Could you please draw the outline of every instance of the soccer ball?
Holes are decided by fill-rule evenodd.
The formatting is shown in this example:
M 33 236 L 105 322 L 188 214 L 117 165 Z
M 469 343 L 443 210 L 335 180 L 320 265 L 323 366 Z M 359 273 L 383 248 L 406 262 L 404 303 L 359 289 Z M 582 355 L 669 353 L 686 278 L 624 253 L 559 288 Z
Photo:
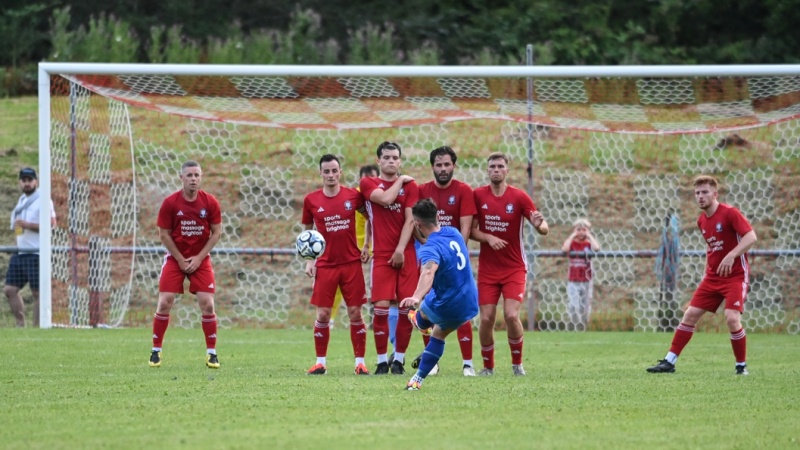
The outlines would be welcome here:
M 326 242 L 323 236 L 316 230 L 305 230 L 298 235 L 296 241 L 296 251 L 301 257 L 308 260 L 312 260 L 317 258 L 323 254 L 326 246 Z

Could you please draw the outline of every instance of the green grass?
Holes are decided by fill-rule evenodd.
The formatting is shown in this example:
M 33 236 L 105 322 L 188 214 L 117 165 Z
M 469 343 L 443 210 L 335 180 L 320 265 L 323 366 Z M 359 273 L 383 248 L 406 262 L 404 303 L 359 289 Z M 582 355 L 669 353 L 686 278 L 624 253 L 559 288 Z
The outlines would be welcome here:
M 663 356 L 671 336 L 667 334 L 603 333 L 538 333 L 526 335 L 525 362 L 529 375 L 524 378 L 512 378 L 504 332 L 496 333 L 498 374 L 490 378 L 463 378 L 460 374 L 460 354 L 451 337 L 439 375 L 428 379 L 419 393 L 402 391 L 407 376 L 354 377 L 348 332 L 340 328 L 333 330 L 327 376 L 310 378 L 303 373 L 314 362 L 311 331 L 267 330 L 220 330 L 219 347 L 222 368 L 214 372 L 204 367 L 201 331 L 170 328 L 166 336 L 163 368 L 148 368 L 149 329 L 109 330 L 34 330 L 0 329 L 4 358 L 0 387 L 3 415 L 0 439 L 4 448 L 329 448 L 648 448 L 796 448 L 800 443 L 800 364 L 800 347 L 795 336 L 754 334 L 749 337 L 750 377 L 735 377 L 727 334 L 697 333 L 682 357 L 676 374 L 648 375 L 643 368 Z M 374 367 L 374 348 L 370 336 L 367 356 L 370 367 Z M 420 340 L 415 335 L 411 354 L 419 350 Z

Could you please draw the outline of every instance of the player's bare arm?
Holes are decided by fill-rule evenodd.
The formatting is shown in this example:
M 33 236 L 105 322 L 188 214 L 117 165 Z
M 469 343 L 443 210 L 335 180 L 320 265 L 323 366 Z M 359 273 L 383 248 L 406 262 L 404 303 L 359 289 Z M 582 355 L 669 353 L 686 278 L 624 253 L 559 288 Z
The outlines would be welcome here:
M 407 297 L 401 301 L 400 306 L 403 307 L 418 308 L 420 301 L 430 290 L 432 286 L 435 274 L 438 269 L 438 264 L 432 261 L 429 261 L 422 265 L 418 285 L 412 297 Z
M 385 207 L 389 206 L 394 203 L 401 189 L 404 184 L 414 180 L 413 177 L 406 175 L 400 175 L 387 190 L 377 189 L 371 192 L 369 200 L 372 202 Z
M 473 219 L 472 227 L 470 233 L 470 239 L 481 243 L 485 243 L 489 244 L 491 248 L 495 250 L 499 250 L 503 249 L 507 245 L 507 241 L 480 230 L 478 221 L 477 217 Z
M 205 258 L 219 241 L 221 237 L 222 229 L 222 224 L 210 224 L 210 235 L 208 240 L 204 246 L 198 254 L 186 259 L 187 265 L 185 272 L 188 273 L 192 273 L 197 270 L 197 269 Z
M 547 235 L 549 232 L 549 227 L 543 216 L 538 210 L 531 213 L 531 215 L 527 218 L 537 231 L 541 235 Z
M 306 260 L 306 266 L 304 272 L 307 276 L 311 278 L 315 277 L 316 271 L 315 264 L 316 260 Z M 313 230 L 313 224 L 304 224 L 304 230 Z
M 754 245 L 757 240 L 756 232 L 753 229 L 743 236 L 737 246 L 723 258 L 718 267 L 716 273 L 720 276 L 725 277 L 729 276 L 732 270 L 732 267 L 737 258 L 746 252 Z
M 361 256 L 360 258 L 362 263 L 367 263 L 371 259 L 371 255 L 370 251 L 372 234 L 372 227 L 371 222 L 366 215 L 364 216 L 368 218 L 365 222 L 365 235 L 363 245 L 361 251 Z
M 466 216 L 461 216 L 459 219 L 459 229 L 463 239 L 464 239 L 465 243 L 469 242 L 472 227 L 473 219 L 474 215 L 468 215 Z
M 184 258 L 178 249 L 177 246 L 171 236 L 171 230 L 169 229 L 159 228 L 159 235 L 162 243 L 170 254 L 175 260 L 178 264 L 181 269 L 185 272 L 187 264 L 186 260 Z
M 392 267 L 397 268 L 402 268 L 404 264 L 404 252 L 407 245 L 410 240 L 414 230 L 414 221 L 412 213 L 412 208 L 407 207 L 404 209 L 405 217 L 405 221 L 399 240 L 398 244 L 390 260 Z

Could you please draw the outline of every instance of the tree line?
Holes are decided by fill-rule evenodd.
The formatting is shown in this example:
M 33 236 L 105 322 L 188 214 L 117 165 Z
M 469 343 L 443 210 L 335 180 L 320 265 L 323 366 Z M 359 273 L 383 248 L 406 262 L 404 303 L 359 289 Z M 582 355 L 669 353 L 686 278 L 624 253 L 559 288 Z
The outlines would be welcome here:
M 800 34 L 793 29 L 800 20 L 800 0 L 669 0 L 625 1 L 497 0 L 489 3 L 476 0 L 411 0 L 348 2 L 337 0 L 235 0 L 105 1 L 6 0 L 0 19 L 0 62 L 6 69 L 0 94 L 13 95 L 35 87 L 35 63 L 42 61 L 306 64 L 518 64 L 524 61 L 525 46 L 533 43 L 536 65 L 655 64 L 775 64 L 800 62 Z

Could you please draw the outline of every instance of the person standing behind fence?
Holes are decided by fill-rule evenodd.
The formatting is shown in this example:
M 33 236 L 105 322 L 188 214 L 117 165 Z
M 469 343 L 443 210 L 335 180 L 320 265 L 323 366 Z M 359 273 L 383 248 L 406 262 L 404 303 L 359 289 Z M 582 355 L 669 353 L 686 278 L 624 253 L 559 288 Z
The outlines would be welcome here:
M 724 312 L 730 333 L 730 339 L 735 361 L 735 375 L 748 375 L 746 363 L 746 334 L 741 322 L 741 317 L 749 284 L 749 265 L 746 253 L 757 241 L 756 233 L 742 213 L 734 207 L 718 201 L 718 182 L 714 177 L 702 175 L 695 178 L 693 182 L 695 199 L 702 212 L 696 222 L 707 244 L 707 261 L 704 277 L 694 293 L 679 325 L 676 330 L 669 350 L 665 357 L 654 366 L 647 368 L 648 373 L 675 373 L 675 364 L 679 356 L 692 337 L 697 323 L 707 311 L 714 313 L 724 302 Z
M 165 256 L 159 280 L 159 298 L 153 322 L 153 345 L 149 363 L 150 367 L 160 367 L 161 363 L 163 339 L 169 324 L 170 312 L 177 294 L 184 294 L 184 282 L 187 277 L 190 281 L 189 292 L 196 295 L 202 316 L 201 322 L 206 344 L 206 366 L 213 369 L 220 367 L 216 350 L 217 330 L 217 319 L 215 313 L 214 298 L 216 283 L 209 253 L 220 239 L 222 230 L 221 208 L 217 198 L 200 189 L 202 173 L 199 163 L 189 160 L 182 165 L 180 175 L 182 189 L 170 195 L 163 201 L 158 216 L 157 223 L 161 240 L 168 252 Z
M 522 363 L 524 331 L 519 315 L 526 293 L 527 263 L 522 242 L 524 220 L 528 220 L 540 235 L 548 235 L 549 227 L 543 216 L 527 193 L 508 184 L 506 180 L 509 170 L 507 157 L 502 153 L 493 153 L 487 159 L 490 184 L 474 189 L 474 196 L 477 213 L 473 221 L 470 238 L 481 243 L 478 264 L 478 290 L 480 310 L 479 336 L 484 367 L 478 375 L 489 376 L 494 374 L 494 339 L 493 334 L 499 297 L 503 296 L 503 311 L 511 357 L 513 375 L 526 376 Z
M 593 274 L 588 251 L 596 252 L 600 250 L 600 245 L 591 232 L 591 224 L 585 217 L 575 221 L 572 232 L 562 245 L 562 250 L 568 254 L 569 267 L 567 288 L 568 300 L 568 312 L 571 324 L 576 330 L 583 331 L 588 328 L 593 292 Z M 578 256 L 572 255 L 571 252 L 580 252 L 585 254 Z
M 4 291 L 6 296 L 17 327 L 25 327 L 25 307 L 20 291 L 26 284 L 30 284 L 33 300 L 33 316 L 34 326 L 39 326 L 39 252 L 40 206 L 41 202 L 36 171 L 31 168 L 24 168 L 19 173 L 19 183 L 22 193 L 16 206 L 11 213 L 10 222 L 10 228 L 15 231 L 18 253 L 11 256 L 5 282 Z M 55 226 L 56 216 L 52 201 L 50 199 L 51 221 L 51 226 Z

